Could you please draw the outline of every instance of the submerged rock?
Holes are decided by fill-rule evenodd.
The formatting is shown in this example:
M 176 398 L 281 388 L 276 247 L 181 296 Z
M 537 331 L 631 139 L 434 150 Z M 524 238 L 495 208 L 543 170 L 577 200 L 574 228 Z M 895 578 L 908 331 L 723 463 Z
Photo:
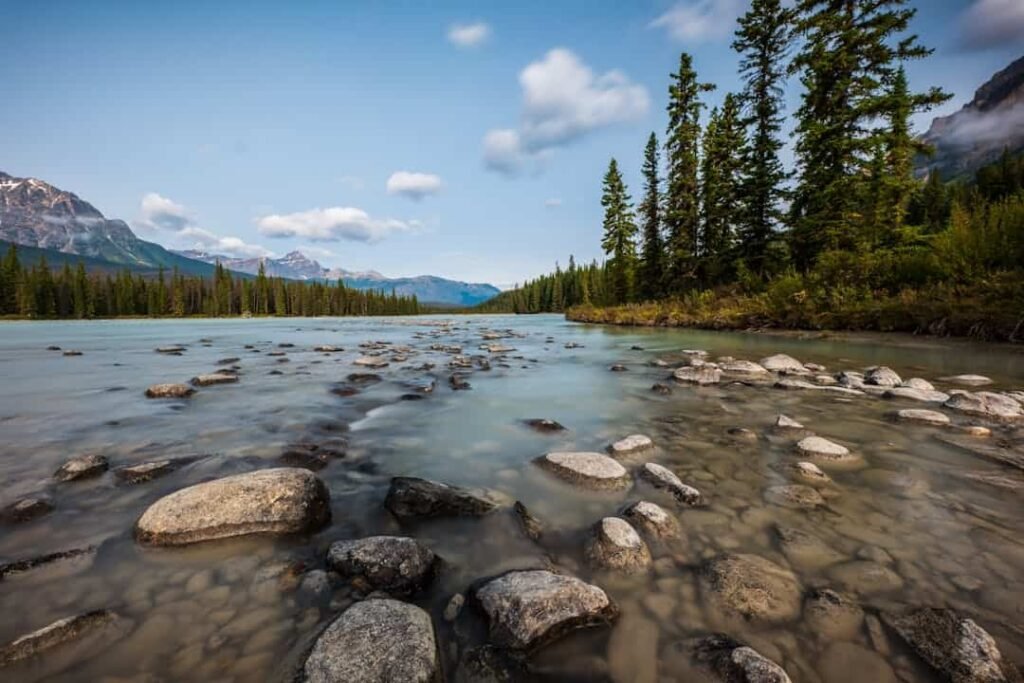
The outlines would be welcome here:
M 751 648 L 724 634 L 714 634 L 710 636 L 680 641 L 668 646 L 687 658 L 692 665 L 722 683 L 791 683 L 787 673 L 777 664 Z
M 113 471 L 115 475 L 120 481 L 129 484 L 143 483 L 163 476 L 170 473 L 188 463 L 193 462 L 196 458 L 190 457 L 147 462 L 121 467 Z
M 943 404 L 947 407 L 961 412 L 984 417 L 991 419 L 1013 421 L 1024 419 L 1024 407 L 1014 399 L 1004 395 L 992 392 L 963 392 L 954 394 Z
M 553 433 L 565 431 L 565 427 L 556 421 L 544 418 L 533 418 L 522 420 L 523 424 L 540 433 Z
M 732 377 L 758 379 L 766 378 L 769 374 L 768 370 L 760 364 L 746 360 L 734 360 L 721 363 L 719 367 L 723 373 Z
M 812 590 L 806 597 L 803 610 L 803 619 L 812 632 L 820 638 L 827 641 L 838 640 L 856 640 L 864 624 L 864 611 L 852 598 L 828 588 Z
M 828 572 L 829 577 L 849 590 L 861 594 L 870 594 L 894 591 L 903 587 L 904 581 L 898 574 L 888 567 L 869 560 L 855 560 L 831 567 Z
M 943 426 L 951 424 L 948 416 L 937 411 L 920 409 L 905 409 L 897 411 L 895 415 L 896 419 L 900 421 L 921 423 L 936 426 Z
M 385 501 L 385 507 L 397 517 L 404 519 L 460 516 L 479 517 L 488 514 L 497 508 L 502 501 L 498 495 L 491 491 L 467 489 L 434 481 L 412 477 L 393 477 Z
M 376 368 L 375 369 L 387 367 L 389 365 L 389 361 L 383 357 L 375 356 L 362 356 L 353 361 L 353 364 L 362 367 Z
M 684 366 L 674 371 L 673 378 L 679 382 L 695 384 L 702 386 L 720 383 L 722 372 L 719 368 L 706 365 L 700 366 Z
M 0 564 L 0 581 L 6 577 L 58 564 L 64 564 L 73 565 L 77 568 L 84 568 L 90 566 L 95 558 L 96 546 L 88 546 L 59 551 L 36 557 L 8 562 Z
M 67 482 L 99 476 L 109 469 L 109 463 L 105 455 L 91 454 L 74 458 L 63 464 L 53 475 L 58 482 Z
M 215 373 L 201 374 L 191 379 L 190 383 L 195 386 L 202 387 L 220 384 L 237 383 L 239 379 L 236 374 L 225 372 L 217 372 Z
M 317 639 L 305 663 L 304 670 L 307 683 L 379 683 L 386 682 L 435 683 L 441 680 L 440 662 L 433 624 L 428 613 L 416 606 L 390 599 L 371 599 L 354 604 L 333 621 Z
M 141 543 L 165 546 L 181 545 L 256 533 L 294 533 L 310 531 L 325 525 L 330 519 L 329 493 L 323 482 L 308 470 L 296 468 L 275 468 L 226 477 L 188 487 L 159 499 L 146 510 L 136 524 L 136 537 Z
M 639 501 L 629 505 L 622 511 L 621 516 L 628 521 L 648 539 L 659 541 L 678 538 L 682 532 L 678 520 L 673 515 L 657 504 L 647 501 Z
M 177 345 L 167 346 L 157 347 L 154 352 L 158 353 L 172 355 L 180 355 L 187 349 L 183 346 Z
M 670 395 L 672 391 L 671 387 L 663 383 L 656 383 L 652 385 L 651 390 L 652 392 L 663 395 Z
M 605 517 L 594 526 L 586 543 L 585 555 L 590 563 L 596 567 L 630 573 L 645 571 L 651 563 L 651 557 L 648 547 L 633 527 L 626 521 L 617 517 Z
M 774 529 L 775 536 L 783 553 L 790 564 L 796 567 L 804 569 L 817 569 L 834 564 L 846 558 L 832 546 L 819 538 L 805 531 L 788 526 L 776 525 Z
M 989 384 L 993 381 L 990 378 L 976 374 L 962 374 L 960 375 L 950 376 L 941 378 L 941 380 L 945 382 L 967 386 L 977 386 Z
M 380 590 L 396 595 L 409 595 L 425 587 L 431 580 L 436 567 L 437 558 L 431 550 L 413 538 L 392 536 L 375 536 L 366 538 L 336 542 L 331 545 L 327 557 L 327 564 L 345 578 L 359 579 L 375 590 Z
M 545 570 L 510 571 L 486 582 L 473 591 L 473 596 L 487 617 L 491 642 L 501 647 L 517 650 L 531 650 L 557 639 L 578 628 L 610 625 L 618 615 L 618 609 L 603 590 L 573 577 L 558 574 Z
M 640 434 L 633 434 L 617 441 L 610 445 L 608 449 L 610 454 L 614 456 L 625 456 L 654 448 L 654 443 L 648 436 Z
M 602 490 L 611 490 L 627 488 L 632 484 L 629 473 L 620 463 L 606 455 L 594 452 L 551 452 L 533 461 L 536 465 L 570 483 L 583 487 Z
M 887 390 L 882 394 L 883 398 L 901 398 L 923 402 L 934 403 L 943 403 L 950 399 L 949 394 L 931 389 L 927 389 L 915 387 L 901 387 L 892 388 Z
M 994 639 L 974 621 L 951 609 L 931 608 L 919 608 L 897 616 L 883 615 L 884 621 L 904 639 L 917 654 L 952 683 L 1018 683 L 1022 680 L 1020 673 L 1013 664 L 1002 656 Z
M 50 498 L 39 496 L 41 497 L 29 497 L 14 502 L 3 509 L 0 513 L 0 519 L 11 522 L 26 522 L 49 513 L 55 508 Z
M 195 389 L 187 384 L 173 383 L 166 383 L 162 384 L 156 384 L 151 386 L 146 389 L 145 394 L 146 398 L 185 398 L 190 396 L 195 393 Z
M 748 554 L 722 556 L 705 563 L 700 572 L 700 583 L 705 596 L 726 611 L 750 620 L 769 622 L 789 621 L 799 615 L 801 600 L 801 588 L 796 576 L 790 571 L 760 556 Z
M 676 474 L 659 464 L 650 462 L 644 464 L 638 472 L 641 477 L 656 488 L 668 491 L 680 504 L 688 506 L 702 505 L 704 501 L 701 492 L 697 489 L 682 482 Z
M 826 484 L 832 482 L 831 478 L 816 465 L 809 462 L 801 461 L 792 464 L 788 466 L 789 471 L 799 478 L 807 482 L 817 485 Z
M 813 509 L 825 505 L 825 500 L 817 490 L 806 485 L 792 484 L 790 485 L 781 485 L 769 487 L 764 493 L 764 497 L 767 502 L 784 507 L 798 509 Z
M 13 681 L 29 682 L 46 679 L 95 656 L 118 640 L 124 637 L 131 627 L 131 623 L 109 610 L 100 609 L 55 621 L 47 626 L 21 637 L 0 649 L 0 677 Z
M 521 529 L 526 537 L 534 541 L 538 541 L 543 534 L 543 524 L 529 512 L 525 505 L 520 501 L 515 501 L 513 508 L 513 512 Z

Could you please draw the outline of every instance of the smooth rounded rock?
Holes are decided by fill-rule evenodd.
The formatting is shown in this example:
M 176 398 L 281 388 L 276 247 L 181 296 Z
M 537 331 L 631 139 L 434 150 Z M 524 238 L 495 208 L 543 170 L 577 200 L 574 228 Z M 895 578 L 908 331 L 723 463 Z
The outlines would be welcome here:
M 371 599 L 354 604 L 333 621 L 317 639 L 305 663 L 304 670 L 307 683 L 390 683 L 399 681 L 413 683 L 436 683 L 441 680 L 440 663 L 434 628 L 429 614 L 417 606 L 389 599 Z
M 429 480 L 412 477 L 393 477 L 384 506 L 396 516 L 402 519 L 445 517 L 481 517 L 497 509 L 502 502 L 501 497 L 495 492 L 484 490 L 473 490 Z
M 633 434 L 617 441 L 610 445 L 608 449 L 610 454 L 614 456 L 625 456 L 654 448 L 654 443 L 648 436 L 640 434 Z
M 226 477 L 188 487 L 161 498 L 146 510 L 136 524 L 136 539 L 145 544 L 166 546 L 181 545 L 258 533 L 284 534 L 312 531 L 326 524 L 330 518 L 329 492 L 323 482 L 308 470 L 296 468 L 275 468 Z
M 948 416 L 943 413 L 931 410 L 919 409 L 906 409 L 897 411 L 896 416 L 898 421 L 921 423 L 936 426 L 945 426 L 950 424 L 950 420 Z
M 431 550 L 413 538 L 392 536 L 374 536 L 360 539 L 335 542 L 330 547 L 327 557 L 327 564 L 342 576 L 351 579 L 360 579 L 374 589 L 397 595 L 412 594 L 425 586 L 432 579 L 437 559 Z
M 679 642 L 670 646 L 684 654 L 695 668 L 711 676 L 713 680 L 723 683 L 791 683 L 791 679 L 780 666 L 755 650 L 724 634 L 713 635 Z
M 799 461 L 788 466 L 789 471 L 795 476 L 806 482 L 816 485 L 828 484 L 833 480 L 816 465 L 812 463 L 804 461 Z
M 901 385 L 902 387 L 916 389 L 926 391 L 934 391 L 935 389 L 934 385 L 930 382 L 922 378 L 918 378 L 914 377 L 903 381 Z
M 684 366 L 674 371 L 673 378 L 679 382 L 694 384 L 702 386 L 720 383 L 722 371 L 718 368 L 707 365 L 700 366 Z
M 749 620 L 768 622 L 781 622 L 793 619 L 799 614 L 801 605 L 801 587 L 793 572 L 757 555 L 746 554 L 721 556 L 704 564 L 700 572 L 700 585 L 707 599 L 716 604 L 723 610 Z
M 645 571 L 651 563 L 651 555 L 646 544 L 634 528 L 626 520 L 616 517 L 606 517 L 598 522 L 592 530 L 585 547 L 585 555 L 590 563 L 596 567 L 613 570 L 628 574 Z
M 932 389 L 928 389 L 913 387 L 900 386 L 888 389 L 882 394 L 883 398 L 900 398 L 929 403 L 943 403 L 949 400 L 950 394 Z
M 531 650 L 550 642 L 578 628 L 610 625 L 618 615 L 618 609 L 604 591 L 577 578 L 558 574 L 545 570 L 509 571 L 475 588 L 473 595 L 488 619 L 491 642 L 497 646 L 517 650 Z
M 175 399 L 186 398 L 195 393 L 195 389 L 187 384 L 173 383 L 164 383 L 150 386 L 146 389 L 145 394 L 147 398 L 162 399 L 170 398 Z
M 566 481 L 582 487 L 604 490 L 611 490 L 628 488 L 632 480 L 624 466 L 609 456 L 594 452 L 551 452 L 535 460 L 536 465 Z
M 785 354 L 776 354 L 760 360 L 759 364 L 768 371 L 795 374 L 809 374 L 810 372 L 801 362 L 790 356 Z
M 886 387 L 895 387 L 902 384 L 902 379 L 896 372 L 885 366 L 880 366 L 869 369 L 864 376 L 864 384 Z
M 850 457 L 850 451 L 846 447 L 818 436 L 808 436 L 801 440 L 797 444 L 797 449 L 803 454 L 820 458 L 826 460 L 832 460 L 841 461 Z
M 995 420 L 1015 421 L 1024 419 L 1024 406 L 1008 396 L 992 392 L 963 392 L 954 394 L 943 404 L 948 408 L 972 415 L 976 415 Z
M 681 528 L 676 517 L 657 504 L 647 501 L 639 501 L 629 505 L 621 511 L 621 516 L 642 534 L 651 540 L 662 540 L 679 538 L 681 534 Z
M 74 458 L 64 463 L 53 475 L 58 482 L 67 482 L 95 477 L 101 474 L 109 469 L 109 463 L 105 455 L 92 454 Z
M 699 490 L 682 482 L 675 473 L 661 465 L 649 462 L 644 464 L 638 472 L 641 477 L 656 488 L 668 491 L 681 505 L 694 506 L 703 504 L 703 496 Z

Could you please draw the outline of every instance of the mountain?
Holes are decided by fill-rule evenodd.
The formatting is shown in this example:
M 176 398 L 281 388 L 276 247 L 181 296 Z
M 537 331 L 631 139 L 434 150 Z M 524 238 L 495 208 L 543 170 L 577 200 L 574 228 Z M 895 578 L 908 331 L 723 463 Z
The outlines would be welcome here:
M 499 289 L 489 284 L 471 283 L 450 280 L 430 275 L 402 278 L 388 278 L 375 271 L 354 272 L 338 268 L 328 269 L 299 251 L 293 251 L 278 259 L 270 258 L 243 259 L 193 250 L 175 252 L 182 256 L 212 264 L 219 262 L 225 267 L 237 272 L 252 274 L 257 274 L 261 261 L 267 275 L 299 280 L 319 280 L 326 281 L 343 280 L 347 286 L 362 290 L 393 290 L 399 294 L 408 295 L 415 294 L 421 302 L 462 306 L 472 306 L 492 298 L 500 293 Z
M 124 221 L 108 219 L 94 207 L 74 194 L 57 188 L 43 181 L 32 178 L 17 178 L 0 171 L 0 241 L 38 249 L 40 253 L 53 252 L 87 258 L 86 264 L 101 263 L 114 268 L 129 268 L 143 271 L 156 270 L 162 266 L 169 270 L 176 266 L 184 274 L 207 276 L 214 272 L 208 263 L 192 260 L 174 253 L 157 244 L 139 239 Z
M 917 172 L 921 175 L 932 169 L 939 169 L 945 179 L 970 175 L 982 166 L 996 160 L 1006 147 L 1012 152 L 1024 150 L 1024 57 L 1021 57 L 995 75 L 975 92 L 973 99 L 957 112 L 947 116 L 935 118 L 921 140 L 935 146 L 935 155 L 930 158 L 920 158 Z

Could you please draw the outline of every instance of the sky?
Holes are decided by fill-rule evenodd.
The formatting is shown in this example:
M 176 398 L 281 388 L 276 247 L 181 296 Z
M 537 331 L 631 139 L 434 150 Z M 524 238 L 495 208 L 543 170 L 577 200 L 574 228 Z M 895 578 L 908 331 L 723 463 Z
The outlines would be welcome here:
M 668 80 L 683 50 L 692 54 L 700 78 L 719 87 L 706 98 L 710 107 L 740 87 L 730 38 L 747 0 L 484 2 L 229 2 L 116 2 L 111 0 L 0 2 L 0 168 L 16 177 L 36 177 L 77 194 L 111 218 L 123 218 L 143 238 L 174 248 L 194 248 L 235 256 L 282 255 L 297 248 L 327 266 L 405 276 L 427 274 L 507 286 L 566 264 L 571 253 L 581 262 L 600 257 L 600 182 L 610 157 L 616 157 L 634 196 L 639 196 L 642 153 L 649 132 L 664 133 Z M 951 102 L 914 122 L 922 132 L 935 114 L 952 113 L 994 73 L 1024 53 L 1024 0 L 911 0 L 919 10 L 911 27 L 936 54 L 907 68 L 913 88 L 938 85 L 955 95 Z M 787 91 L 788 112 L 795 111 L 800 91 L 794 78 Z

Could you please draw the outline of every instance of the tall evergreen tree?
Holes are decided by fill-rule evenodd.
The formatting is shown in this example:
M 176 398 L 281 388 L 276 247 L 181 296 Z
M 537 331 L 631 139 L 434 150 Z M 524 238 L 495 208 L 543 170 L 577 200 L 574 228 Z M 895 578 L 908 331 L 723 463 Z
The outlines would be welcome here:
M 699 237 L 698 186 L 698 156 L 699 120 L 701 107 L 700 94 L 714 89 L 714 85 L 698 82 L 691 56 L 685 52 L 680 55 L 679 71 L 673 75 L 669 88 L 669 103 L 667 108 L 669 120 L 665 144 L 667 160 L 667 183 L 664 210 L 664 222 L 667 233 L 667 284 L 669 292 L 678 293 L 694 285 L 696 276 L 696 251 Z
M 738 102 L 732 93 L 726 95 L 721 110 L 714 109 L 704 132 L 701 163 L 701 226 L 699 250 L 701 282 L 706 286 L 722 282 L 728 273 L 735 255 L 735 241 L 736 229 L 744 215 L 742 203 L 744 177 L 743 160 L 746 143 Z
M 743 191 L 744 211 L 743 219 L 738 228 L 741 255 L 747 267 L 759 275 L 765 275 L 767 246 L 782 218 L 780 203 L 784 196 L 785 171 L 779 156 L 782 145 L 780 134 L 782 126 L 783 88 L 786 72 L 786 58 L 792 30 L 792 13 L 781 6 L 781 0 L 753 0 L 748 11 L 739 20 L 732 47 L 741 54 L 740 75 L 744 83 L 742 97 L 750 141 L 746 156 L 746 177 Z
M 661 205 L 662 200 L 659 173 L 659 148 L 656 134 L 651 132 L 645 150 L 642 172 L 644 179 L 644 191 L 643 198 L 638 208 L 641 232 L 643 241 L 640 266 L 638 272 L 638 294 L 641 299 L 650 300 L 659 298 L 664 295 L 665 273 L 664 275 L 665 250 L 662 234 Z
M 629 196 L 616 161 L 613 157 L 604 178 L 601 204 L 605 211 L 603 226 L 604 230 L 602 244 L 605 253 L 609 255 L 609 277 L 614 303 L 624 303 L 632 299 L 636 255 L 635 240 L 637 229 L 633 219 L 633 214 Z
M 907 0 L 800 0 L 797 5 L 797 30 L 805 41 L 791 68 L 799 72 L 805 90 L 798 114 L 796 153 L 799 179 L 791 208 L 791 242 L 797 264 L 806 270 L 822 250 L 856 248 L 863 221 L 859 199 L 865 195 L 864 184 L 871 179 L 867 169 L 884 133 L 870 125 L 886 116 L 891 99 L 888 89 L 904 61 L 927 56 L 931 51 L 917 43 L 917 36 L 902 36 L 916 10 L 906 7 Z M 934 88 L 923 95 L 907 95 L 932 100 L 945 96 Z

